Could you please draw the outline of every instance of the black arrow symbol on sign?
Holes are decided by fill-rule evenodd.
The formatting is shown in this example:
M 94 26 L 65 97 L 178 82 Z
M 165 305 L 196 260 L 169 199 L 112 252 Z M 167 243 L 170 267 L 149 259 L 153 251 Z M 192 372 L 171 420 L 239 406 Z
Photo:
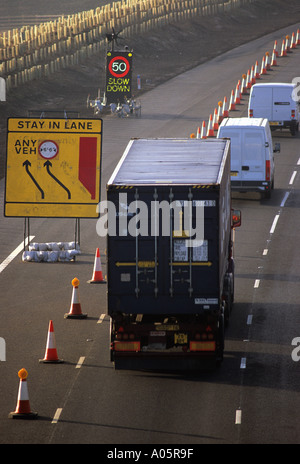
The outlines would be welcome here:
M 26 171 L 29 176 L 32 180 L 38 189 L 41 193 L 41 196 L 43 200 L 44 198 L 44 192 L 37 182 L 35 178 L 33 176 L 29 169 L 29 166 L 31 166 L 31 164 L 29 160 L 25 160 L 27 161 L 24 161 L 23 166 L 25 166 Z
M 64 189 L 65 189 L 68 194 L 68 199 L 71 199 L 71 193 L 67 187 L 51 172 L 49 168 L 51 166 L 52 168 L 52 164 L 48 159 L 44 164 L 44 166 L 46 166 L 47 171 L 50 176 Z

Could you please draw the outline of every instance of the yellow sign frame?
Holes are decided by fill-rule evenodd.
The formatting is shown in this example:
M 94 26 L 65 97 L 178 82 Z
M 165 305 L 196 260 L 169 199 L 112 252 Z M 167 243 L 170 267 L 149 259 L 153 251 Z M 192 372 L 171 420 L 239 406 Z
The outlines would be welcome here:
M 7 143 L 6 176 L 4 211 L 5 217 L 59 217 L 82 218 L 99 218 L 97 207 L 100 200 L 101 184 L 102 134 L 103 123 L 101 119 L 92 119 L 32 118 L 8 118 L 7 125 Z

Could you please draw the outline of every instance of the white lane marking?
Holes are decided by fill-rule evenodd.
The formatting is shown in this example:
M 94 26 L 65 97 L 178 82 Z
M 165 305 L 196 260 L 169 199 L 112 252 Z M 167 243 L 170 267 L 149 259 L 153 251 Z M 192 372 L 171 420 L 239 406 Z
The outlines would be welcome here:
M 256 279 L 254 284 L 254 288 L 258 288 L 260 284 L 260 279 Z
M 280 205 L 282 207 L 284 207 L 287 200 L 289 196 L 290 192 L 286 192 L 284 197 Z
M 242 357 L 244 358 L 241 358 L 240 368 L 243 369 L 247 368 L 246 367 L 246 357 Z
M 263 252 L 263 256 L 266 256 L 268 253 L 268 249 L 264 249 Z
M 300 165 L 300 159 L 299 157 L 297 164 L 298 165 Z
M 237 425 L 241 424 L 242 416 L 242 412 L 239 408 L 237 411 L 236 409 L 235 424 Z
M 248 315 L 247 321 L 247 325 L 251 325 L 252 323 L 253 315 Z
M 290 179 L 289 184 L 290 185 L 292 185 L 294 181 L 297 174 L 297 171 L 294 171 Z
M 274 219 L 273 222 L 273 223 L 270 230 L 270 234 L 273 234 L 275 230 L 279 217 L 279 214 L 277 214 Z
M 101 317 L 100 315 L 98 322 L 97 320 L 97 324 L 101 324 L 103 321 L 106 315 L 107 314 L 101 314 Z
M 50 423 L 54 424 L 58 424 L 57 423 L 60 417 L 62 410 L 62 408 L 57 408 L 57 409 L 54 416 L 52 422 Z
M 85 357 L 80 357 L 78 362 L 75 368 L 81 368 L 82 365 L 85 359 Z
M 13 260 L 24 248 L 24 242 L 22 242 L 5 260 L 4 259 L 0 265 L 0 274 Z M 30 238 L 26 237 L 25 243 L 29 243 L 35 236 L 30 236 L 28 237 Z

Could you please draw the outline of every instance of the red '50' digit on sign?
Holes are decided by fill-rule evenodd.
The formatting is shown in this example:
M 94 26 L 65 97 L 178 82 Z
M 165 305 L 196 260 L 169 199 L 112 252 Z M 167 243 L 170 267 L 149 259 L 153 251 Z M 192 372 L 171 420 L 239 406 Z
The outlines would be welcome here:
M 109 70 L 112 75 L 119 78 L 127 75 L 130 69 L 130 65 L 128 60 L 124 57 L 120 56 L 116 56 L 110 61 L 109 66 Z

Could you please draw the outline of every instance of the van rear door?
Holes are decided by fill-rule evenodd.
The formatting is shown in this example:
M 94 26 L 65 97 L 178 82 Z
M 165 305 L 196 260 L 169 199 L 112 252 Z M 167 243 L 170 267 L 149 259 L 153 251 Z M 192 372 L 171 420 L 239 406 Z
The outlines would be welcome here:
M 272 121 L 289 121 L 291 118 L 291 108 L 292 110 L 291 103 L 292 100 L 291 95 L 292 91 L 292 87 L 285 87 L 287 86 L 280 87 L 275 86 L 273 89 L 273 116 Z
M 262 131 L 253 129 L 248 131 L 246 129 L 243 133 L 242 156 L 242 180 L 246 181 L 265 180 L 265 172 L 266 166 L 265 153 L 266 149 L 265 146 L 265 142 Z
M 251 99 L 249 107 L 249 116 L 256 118 L 267 118 L 269 121 L 273 121 L 272 112 L 272 88 L 266 86 L 260 87 L 262 86 L 253 86 L 252 90 Z

